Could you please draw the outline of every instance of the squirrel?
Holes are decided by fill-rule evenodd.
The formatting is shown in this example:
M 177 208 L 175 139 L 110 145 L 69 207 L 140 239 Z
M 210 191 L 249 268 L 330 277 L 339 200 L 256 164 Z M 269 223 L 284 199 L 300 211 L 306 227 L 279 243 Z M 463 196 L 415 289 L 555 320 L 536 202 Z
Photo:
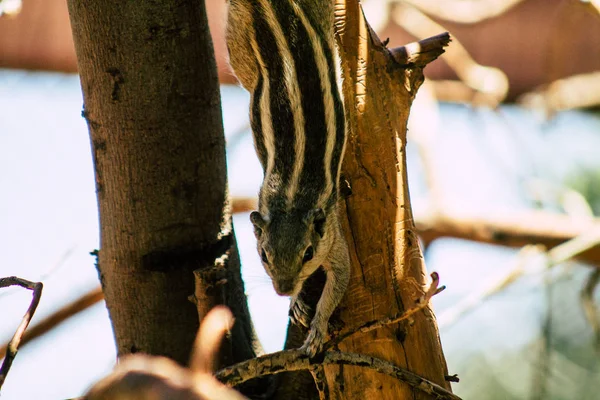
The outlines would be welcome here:
M 265 175 L 259 193 L 258 211 L 251 212 L 259 255 L 278 295 L 291 296 L 290 315 L 292 322 L 309 328 L 307 337 L 300 349 L 311 358 L 321 350 L 328 331 L 328 320 L 344 295 L 350 278 L 350 258 L 338 215 L 340 172 L 346 141 L 346 126 L 333 28 L 334 17 L 332 1 L 328 0 L 229 0 L 226 36 L 230 64 L 241 85 L 251 93 L 250 118 L 255 148 Z M 321 266 L 325 270 L 326 282 L 311 321 L 311 310 L 299 296 L 303 282 Z

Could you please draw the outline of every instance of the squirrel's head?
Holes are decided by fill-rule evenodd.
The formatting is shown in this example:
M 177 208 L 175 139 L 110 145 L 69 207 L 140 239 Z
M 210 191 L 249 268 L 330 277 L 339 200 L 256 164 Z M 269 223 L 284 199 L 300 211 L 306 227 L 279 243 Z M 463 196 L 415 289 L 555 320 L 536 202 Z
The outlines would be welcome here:
M 307 211 L 293 210 L 289 212 L 282 212 L 264 217 L 257 211 L 251 213 L 250 219 L 253 224 L 258 244 L 258 251 L 267 274 L 271 277 L 276 292 L 280 295 L 293 295 L 299 292 L 303 283 L 326 259 L 329 249 L 332 235 L 327 233 L 328 229 L 326 216 L 321 207 Z

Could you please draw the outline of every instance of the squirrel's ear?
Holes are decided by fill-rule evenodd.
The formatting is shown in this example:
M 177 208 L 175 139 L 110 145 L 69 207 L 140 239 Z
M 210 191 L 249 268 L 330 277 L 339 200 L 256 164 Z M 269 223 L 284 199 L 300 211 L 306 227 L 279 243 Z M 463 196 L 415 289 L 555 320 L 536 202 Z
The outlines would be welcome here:
M 309 211 L 305 219 L 308 224 L 313 223 L 316 232 L 322 237 L 324 234 L 324 226 L 326 218 L 325 212 L 321 208 L 317 208 Z
M 264 228 L 266 224 L 265 221 L 259 212 L 255 211 L 253 211 L 250 215 L 250 220 L 254 226 L 255 233 L 257 237 L 257 238 L 261 235 Z

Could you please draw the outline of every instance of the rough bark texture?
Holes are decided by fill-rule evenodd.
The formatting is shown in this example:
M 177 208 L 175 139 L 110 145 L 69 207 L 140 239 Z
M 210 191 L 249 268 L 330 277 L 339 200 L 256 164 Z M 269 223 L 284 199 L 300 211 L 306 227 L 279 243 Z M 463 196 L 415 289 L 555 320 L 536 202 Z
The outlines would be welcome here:
M 423 79 L 422 66 L 413 64 L 406 66 L 399 65 L 368 26 L 356 0 L 336 0 L 336 30 L 342 51 L 345 100 L 349 123 L 349 138 L 344 159 L 343 174 L 350 183 L 353 194 L 346 199 L 347 215 L 344 228 L 352 256 L 352 275 L 348 291 L 340 309 L 340 318 L 346 330 L 370 321 L 392 316 L 411 306 L 424 291 L 428 280 L 412 216 L 407 181 L 405 146 L 406 142 L 406 125 L 412 100 Z M 340 350 L 364 354 L 390 361 L 449 389 L 449 385 L 445 380 L 447 369 L 440 342 L 433 312 L 428 307 L 416 314 L 411 323 L 404 322 L 367 333 L 354 335 L 340 344 Z M 363 368 L 350 366 L 326 366 L 325 370 L 331 399 L 423 399 L 433 398 L 394 379 Z
M 137 352 L 166 356 L 182 364 L 187 363 L 199 323 L 197 309 L 189 298 L 195 291 L 193 270 L 220 278 L 220 283 L 207 281 L 215 290 L 199 290 L 194 297 L 201 299 L 198 309 L 204 312 L 214 304 L 225 303 L 231 307 L 237 320 L 231 336 L 236 346 L 224 352 L 223 364 L 254 356 L 252 331 L 239 271 L 239 262 L 228 206 L 224 139 L 216 67 L 203 1 L 157 1 L 125 2 L 113 0 L 69 0 L 68 4 L 84 97 L 84 116 L 88 122 L 93 150 L 100 215 L 101 247 L 99 258 L 99 274 L 114 330 L 119 356 Z

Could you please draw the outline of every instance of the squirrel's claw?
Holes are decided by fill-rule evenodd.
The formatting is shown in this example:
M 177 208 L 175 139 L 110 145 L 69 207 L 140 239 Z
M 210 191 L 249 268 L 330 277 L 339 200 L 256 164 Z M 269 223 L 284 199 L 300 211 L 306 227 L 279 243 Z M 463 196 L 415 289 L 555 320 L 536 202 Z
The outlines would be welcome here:
M 312 308 L 306 305 L 301 299 L 297 298 L 291 301 L 293 302 L 290 304 L 289 315 L 292 321 L 296 325 L 300 325 L 309 329 L 312 318 L 313 313 Z
M 322 330 L 315 328 L 314 324 L 313 324 L 306 339 L 304 343 L 299 349 L 306 354 L 310 358 L 312 358 L 318 353 L 322 350 L 324 340 L 326 335 Z

